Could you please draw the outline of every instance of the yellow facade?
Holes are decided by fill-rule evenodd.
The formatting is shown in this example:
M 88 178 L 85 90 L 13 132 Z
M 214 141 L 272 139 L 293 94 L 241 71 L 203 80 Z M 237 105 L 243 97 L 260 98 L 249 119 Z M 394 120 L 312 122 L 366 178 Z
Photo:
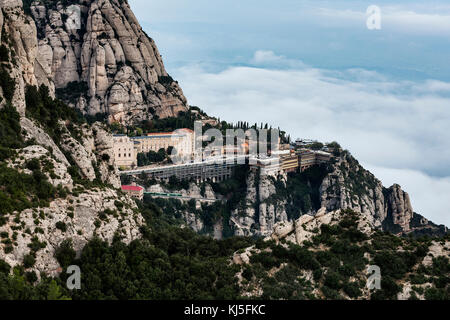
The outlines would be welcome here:
M 134 142 L 130 138 L 125 135 L 114 135 L 113 138 L 113 147 L 114 151 L 115 163 L 120 167 L 132 167 L 137 165 L 137 151 Z
M 161 149 L 167 150 L 170 146 L 177 150 L 177 155 L 183 157 L 190 157 L 194 152 L 194 131 L 187 129 L 180 129 L 174 132 L 162 133 L 152 133 L 145 136 L 136 137 L 132 137 L 131 140 L 137 143 L 138 153 L 147 153 L 151 151 L 157 152 Z
M 286 172 L 293 172 L 297 170 L 299 166 L 299 159 L 297 155 L 293 154 L 294 155 L 281 156 L 280 161 L 281 159 L 281 169 Z

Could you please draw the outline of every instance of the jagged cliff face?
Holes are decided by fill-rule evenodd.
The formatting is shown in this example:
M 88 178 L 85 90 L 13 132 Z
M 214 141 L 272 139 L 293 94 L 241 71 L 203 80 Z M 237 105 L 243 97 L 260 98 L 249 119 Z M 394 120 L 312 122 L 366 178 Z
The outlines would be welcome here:
M 35 121 L 22 117 L 21 122 L 22 131 L 25 141 L 33 141 L 31 145 L 17 151 L 17 156 L 9 161 L 8 166 L 26 174 L 32 174 L 25 164 L 34 159 L 39 161 L 41 167 L 48 167 L 52 169 L 44 172 L 49 182 L 55 187 L 65 188 L 68 192 L 68 197 L 55 199 L 46 207 L 32 208 L 10 214 L 4 225 L 0 226 L 0 232 L 14 239 L 12 250 L 7 250 L 8 245 L 0 245 L 0 258 L 13 266 L 21 264 L 24 258 L 32 252 L 31 246 L 38 241 L 45 247 L 35 254 L 36 262 L 32 270 L 49 274 L 57 274 L 59 266 L 54 254 L 64 240 L 71 239 L 76 253 L 80 252 L 90 239 L 95 237 L 111 242 L 115 236 L 119 236 L 125 244 L 141 237 L 139 227 L 144 224 L 144 220 L 138 212 L 136 204 L 132 199 L 119 193 L 120 182 L 112 153 L 112 137 L 98 122 L 91 127 L 85 126 L 80 128 L 83 135 L 80 141 L 73 137 L 62 122 L 61 126 L 64 131 L 60 145 L 56 144 Z M 78 166 L 84 179 L 91 181 L 99 178 L 106 187 L 100 188 L 85 188 L 74 182 L 69 172 L 72 165 Z M 71 164 L 64 152 L 71 154 Z M 64 225 L 64 230 L 57 225 Z
M 93 115 L 104 113 L 108 115 L 111 122 L 134 123 L 157 116 L 162 117 L 176 116 L 180 111 L 187 111 L 187 102 L 180 87 L 166 72 L 162 59 L 153 40 L 145 34 L 126 1 L 112 0 L 82 0 L 78 1 L 70 1 L 71 6 L 63 6 L 60 1 L 33 1 L 29 9 L 38 29 L 32 36 L 37 38 L 37 54 L 35 62 L 35 71 L 42 83 L 51 78 L 55 89 L 68 89 L 70 97 L 62 96 L 66 101 L 88 114 Z M 78 10 L 80 15 L 78 20 Z
M 371 218 L 375 225 L 379 227 L 386 217 L 385 202 L 383 191 L 383 187 L 380 181 L 375 178 L 372 174 L 361 167 L 353 157 L 346 153 L 337 158 L 332 167 L 332 172 L 325 177 L 320 189 L 322 207 L 324 207 L 329 211 L 349 208 L 359 212 Z
M 278 201 L 270 201 L 271 197 L 277 193 L 276 187 L 273 179 L 267 176 L 261 176 L 256 172 L 251 172 L 247 179 L 247 191 L 243 205 L 232 211 L 229 223 L 233 231 L 236 236 L 266 236 L 272 233 L 276 223 L 287 221 L 289 220 L 285 208 L 286 200 L 282 199 Z M 286 176 L 280 176 L 281 181 L 285 182 L 287 178 Z
M 8 49 L 8 54 L 2 56 L 1 71 L 8 73 L 14 88 L 6 95 L 3 82 L 0 91 L 0 110 L 10 103 L 20 113 L 20 132 L 23 138 L 24 146 L 15 150 L 16 155 L 7 160 L 6 164 L 11 169 L 30 176 L 34 173 L 26 167 L 31 160 L 37 162 L 46 181 L 59 190 L 64 190 L 65 195 L 54 198 L 45 206 L 33 207 L 3 215 L 0 230 L 2 241 L 0 245 L 0 258 L 12 266 L 21 265 L 25 256 L 33 255 L 36 263 L 29 269 L 50 274 L 57 274 L 59 265 L 55 257 L 55 252 L 64 240 L 71 239 L 75 250 L 78 254 L 88 241 L 95 237 L 111 242 L 116 236 L 126 243 L 141 237 L 139 227 L 145 223 L 134 201 L 120 192 L 120 183 L 117 166 L 114 161 L 112 135 L 103 124 L 97 123 L 93 125 L 71 123 L 59 120 L 58 125 L 59 135 L 57 141 L 50 136 L 45 125 L 31 118 L 27 112 L 25 93 L 27 85 L 44 85 L 54 89 L 53 79 L 58 77 L 54 74 L 47 74 L 41 63 L 42 53 L 47 52 L 39 45 L 35 21 L 22 10 L 22 1 L 14 0 L 0 0 L 0 18 L 1 44 Z M 74 168 L 79 171 L 85 185 L 75 182 L 72 174 Z M 88 185 L 95 180 L 100 181 L 101 188 Z M 73 134 L 74 130 L 80 133 L 76 136 Z
M 320 188 L 321 196 L 321 206 L 329 211 L 344 209 L 351 209 L 364 215 L 375 227 L 396 233 L 407 233 L 427 229 L 431 232 L 446 233 L 446 228 L 442 226 L 439 227 L 431 223 L 414 212 L 411 203 L 408 193 L 402 190 L 400 186 L 396 184 L 387 189 L 383 187 L 382 183 L 372 174 L 361 166 L 356 159 L 351 156 L 348 152 L 344 152 L 341 156 L 336 158 L 336 162 L 332 166 L 332 172 L 326 176 Z
M 33 144 L 17 151 L 17 156 L 9 161 L 8 166 L 26 174 L 33 174 L 24 164 L 34 159 L 39 161 L 41 167 L 48 167 L 53 169 L 44 172 L 49 182 L 55 187 L 65 188 L 68 192 L 68 197 L 55 199 L 46 207 L 32 208 L 10 214 L 4 225 L 0 226 L 0 233 L 5 234 L 14 240 L 12 250 L 7 250 L 8 245 L 0 245 L 0 258 L 12 266 L 21 264 L 25 256 L 31 254 L 33 243 L 40 242 L 44 247 L 35 254 L 36 262 L 32 269 L 36 271 L 54 275 L 58 274 L 59 265 L 55 257 L 55 252 L 64 240 L 71 239 L 76 253 L 80 252 L 90 239 L 97 237 L 110 243 L 115 236 L 119 236 L 123 242 L 128 243 L 141 237 L 139 227 L 144 224 L 144 220 L 138 212 L 136 204 L 132 199 L 119 193 L 120 182 L 112 153 L 112 137 L 101 124 L 97 123 L 90 127 L 86 125 L 80 128 L 82 135 L 81 142 L 72 136 L 63 123 L 59 123 L 64 132 L 60 144 L 56 144 L 38 123 L 22 116 L 21 121 L 22 132 L 25 141 L 33 141 Z M 84 179 L 91 181 L 99 178 L 106 187 L 100 188 L 84 188 L 73 181 L 68 169 L 73 165 L 78 167 Z M 70 163 L 64 152 L 70 154 L 74 163 Z M 58 224 L 64 225 L 64 229 L 58 228 Z
M 308 215 L 316 215 L 318 211 L 329 212 L 340 210 L 351 209 L 362 214 L 374 228 L 379 228 L 396 233 L 408 233 L 420 228 L 440 229 L 425 220 L 418 221 L 413 225 L 414 212 L 408 194 L 402 190 L 398 184 L 387 189 L 383 187 L 382 183 L 366 170 L 348 153 L 344 152 L 341 156 L 337 157 L 329 167 L 329 172 L 323 180 L 319 188 L 320 200 L 320 206 L 310 208 L 306 211 L 298 207 L 294 216 Z M 290 187 L 286 181 L 291 178 L 279 175 L 277 183 L 272 177 L 256 177 L 253 172 L 248 178 L 245 205 L 240 209 L 232 212 L 230 223 L 236 235 L 245 236 L 269 236 L 279 223 L 291 222 L 295 220 L 288 213 L 288 207 L 295 199 L 289 196 Z M 280 186 L 288 191 L 278 196 Z M 305 187 L 309 186 L 311 182 L 306 182 Z
M 303 219 L 336 211 L 350 209 L 360 214 L 371 228 L 384 230 L 397 234 L 405 234 L 412 233 L 417 234 L 442 235 L 449 231 L 445 226 L 437 226 L 413 211 L 409 195 L 397 184 L 387 188 L 383 187 L 382 183 L 366 170 L 348 152 L 344 152 L 325 167 L 314 172 L 304 173 L 301 179 L 297 178 L 302 174 L 290 175 L 280 175 L 276 178 L 269 176 L 265 176 L 253 171 L 249 172 L 246 179 L 246 188 L 238 204 L 230 210 L 226 219 L 215 218 L 214 223 L 214 228 L 205 228 L 206 223 L 202 219 L 201 210 L 179 212 L 188 226 L 199 232 L 205 232 L 220 239 L 220 234 L 216 230 L 230 230 L 231 235 L 267 237 L 280 228 L 287 226 L 294 227 L 296 221 Z M 207 184 L 209 198 L 226 198 L 226 195 L 215 194 Z M 198 194 L 198 186 L 191 185 L 190 190 L 181 190 L 185 194 Z M 315 177 L 312 180 L 305 177 Z M 297 193 L 294 189 L 302 191 Z
M 394 226 L 398 226 L 402 231 L 406 232 L 411 231 L 411 222 L 413 218 L 414 214 L 413 210 L 408 193 L 404 192 L 399 185 L 395 184 L 387 190 L 385 192 L 386 195 L 385 200 L 386 201 L 385 210 L 386 219 L 394 224 Z
M 22 116 L 25 112 L 25 102 L 24 97 L 26 84 L 37 85 L 39 81 L 37 79 L 34 66 L 38 52 L 37 39 L 37 32 L 32 18 L 25 15 L 22 9 L 22 2 L 19 0 L 0 0 L 0 35 L 1 43 L 8 47 L 15 55 L 15 59 L 14 67 L 10 69 L 10 75 L 15 83 L 15 93 L 11 102 Z M 47 79 L 40 79 L 42 83 L 50 84 Z M 0 105 L 4 105 L 5 99 L 3 99 Z

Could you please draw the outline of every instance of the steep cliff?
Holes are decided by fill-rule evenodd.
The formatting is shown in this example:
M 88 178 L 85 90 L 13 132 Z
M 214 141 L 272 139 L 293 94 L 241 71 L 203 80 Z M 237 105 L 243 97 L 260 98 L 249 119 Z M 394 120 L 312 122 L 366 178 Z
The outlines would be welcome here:
M 444 226 L 437 226 L 423 218 L 418 214 L 413 211 L 409 195 L 396 184 L 388 188 L 383 187 L 382 183 L 371 173 L 363 168 L 355 158 L 348 152 L 344 151 L 340 156 L 335 158 L 331 171 L 325 178 L 320 188 L 321 198 L 321 207 L 325 208 L 329 211 L 348 208 L 360 213 L 370 220 L 375 227 L 380 227 L 384 230 L 396 233 L 407 233 L 414 232 L 434 234 L 445 234 L 448 229 Z
M 26 10 L 36 22 L 37 31 L 30 36 L 38 42 L 36 59 L 32 61 L 37 78 L 43 83 L 51 79 L 58 96 L 89 115 L 107 114 L 110 122 L 134 123 L 157 116 L 161 118 L 175 116 L 181 111 L 187 111 L 187 102 L 180 87 L 167 73 L 155 43 L 142 29 L 126 1 L 112 0 L 50 1 L 34 1 L 26 0 L 24 4 Z
M 236 236 L 266 236 L 272 232 L 275 224 L 279 222 L 288 221 L 288 217 L 285 208 L 287 200 L 282 198 L 276 198 L 277 192 L 277 188 L 274 178 L 267 176 L 261 176 L 259 172 L 250 172 L 247 178 L 247 189 L 245 197 L 242 201 L 236 208 L 232 210 L 229 223 L 231 228 Z M 281 184 L 285 183 L 287 178 L 286 176 L 280 176 Z
M 245 167 L 240 168 L 229 181 L 217 183 L 205 182 L 200 185 L 191 183 L 184 187 L 180 185 L 173 189 L 162 187 L 154 181 L 141 180 L 137 177 L 137 183 L 147 186 L 149 191 L 170 193 L 175 190 L 186 196 L 222 200 L 215 206 L 209 204 L 177 205 L 162 202 L 158 204 L 174 216 L 182 217 L 182 222 L 197 232 L 208 234 L 217 238 L 234 236 L 257 237 L 268 237 L 282 225 L 292 225 L 300 218 L 306 219 L 320 214 L 349 209 L 359 213 L 372 228 L 379 229 L 397 234 L 407 234 L 439 236 L 445 235 L 448 231 L 447 227 L 436 225 L 414 212 L 408 195 L 398 184 L 386 189 L 376 177 L 361 166 L 346 150 L 326 164 L 313 167 L 303 172 L 281 174 L 276 177 L 262 175 L 258 172 Z M 200 189 L 205 191 L 202 196 Z
M 2 76 L 2 95 L 7 97 L 0 102 L 1 106 L 9 99 L 21 115 L 25 115 L 25 88 L 27 84 L 34 85 L 38 84 L 34 66 L 38 54 L 37 37 L 37 32 L 32 18 L 24 14 L 21 0 L 0 0 L 0 39 L 3 46 L 2 63 L 2 73 L 8 73 L 12 80 L 14 85 L 5 86 L 5 76 Z M 50 83 L 45 79 L 40 79 L 41 83 Z M 6 87 L 10 89 L 6 93 Z M 10 59 L 13 63 L 9 64 Z

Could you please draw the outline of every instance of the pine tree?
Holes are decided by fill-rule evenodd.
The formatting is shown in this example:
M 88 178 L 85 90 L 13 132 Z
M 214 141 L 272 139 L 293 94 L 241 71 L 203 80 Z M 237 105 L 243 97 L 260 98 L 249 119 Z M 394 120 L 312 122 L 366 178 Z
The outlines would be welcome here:
M 47 296 L 47 300 L 55 301 L 58 300 L 71 300 L 70 298 L 65 296 L 61 293 L 61 289 L 59 285 L 57 284 L 55 280 L 52 280 L 49 285 Z

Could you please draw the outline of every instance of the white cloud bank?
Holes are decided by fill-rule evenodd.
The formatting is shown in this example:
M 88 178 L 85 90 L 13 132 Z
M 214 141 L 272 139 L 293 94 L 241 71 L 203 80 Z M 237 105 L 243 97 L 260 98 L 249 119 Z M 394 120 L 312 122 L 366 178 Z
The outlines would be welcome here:
M 268 67 L 275 65 L 279 68 L 286 67 L 286 68 L 301 69 L 307 67 L 302 61 L 291 59 L 289 59 L 284 56 L 280 55 L 276 55 L 273 51 L 267 50 L 257 50 L 254 55 L 250 62 L 253 65 Z
M 439 223 L 450 225 L 448 217 L 449 197 L 437 196 L 437 191 L 450 196 L 450 178 L 431 178 L 435 176 L 450 177 L 450 132 L 447 128 L 450 121 L 450 98 L 448 98 L 449 84 L 435 81 L 415 82 L 393 82 L 374 72 L 356 69 L 340 72 L 310 68 L 293 68 L 285 70 L 262 69 L 257 65 L 277 61 L 284 68 L 293 62 L 284 60 L 272 52 L 257 52 L 252 61 L 255 67 L 233 67 L 218 73 L 209 73 L 197 66 L 185 67 L 178 70 L 174 74 L 181 84 L 190 103 L 199 106 L 212 115 L 228 121 L 268 122 L 285 130 L 293 137 L 314 138 L 324 141 L 337 141 L 347 148 L 363 163 L 370 164 L 387 186 L 396 181 L 402 183 L 405 190 L 411 192 L 413 204 L 417 211 Z M 395 178 L 397 172 L 402 181 Z

